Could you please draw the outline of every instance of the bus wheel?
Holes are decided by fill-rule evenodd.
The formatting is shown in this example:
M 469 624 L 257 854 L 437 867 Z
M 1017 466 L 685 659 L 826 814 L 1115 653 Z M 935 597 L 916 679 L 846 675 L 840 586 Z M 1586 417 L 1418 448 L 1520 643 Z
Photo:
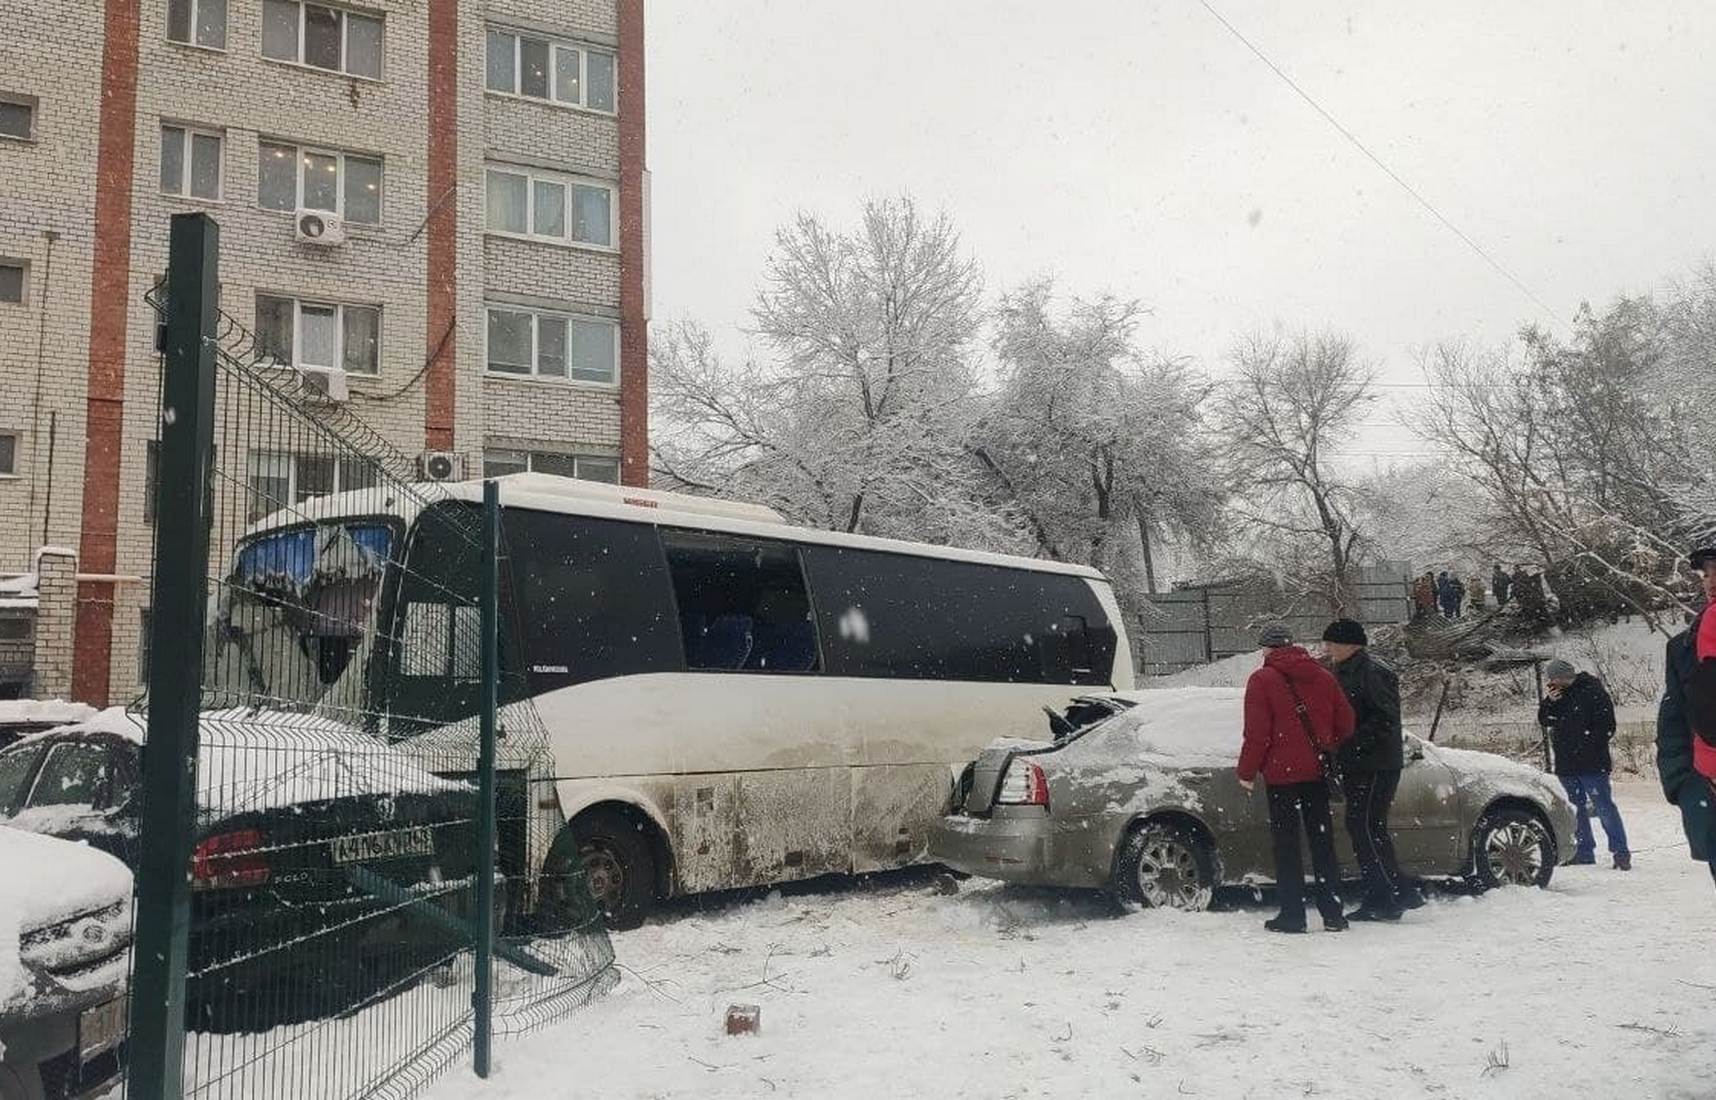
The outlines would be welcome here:
M 650 841 L 639 822 L 628 815 L 609 811 L 597 810 L 579 816 L 570 826 L 576 853 L 590 894 L 595 900 L 609 928 L 619 930 L 635 928 L 641 924 L 655 902 L 656 869 Z

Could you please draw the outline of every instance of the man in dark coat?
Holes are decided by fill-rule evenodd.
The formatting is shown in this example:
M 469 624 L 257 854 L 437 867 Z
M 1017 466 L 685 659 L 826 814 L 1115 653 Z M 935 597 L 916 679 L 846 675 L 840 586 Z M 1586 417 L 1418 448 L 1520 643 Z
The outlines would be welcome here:
M 1491 581 L 1491 588 L 1494 593 L 1498 609 L 1505 606 L 1508 601 L 1512 585 L 1512 577 L 1499 563 L 1494 566 Z
M 1692 859 L 1708 863 L 1716 879 L 1716 786 L 1695 767 L 1695 755 L 1707 759 L 1712 751 L 1710 737 L 1700 739 L 1693 722 L 1706 720 L 1699 705 L 1697 719 L 1689 689 L 1710 680 L 1713 662 L 1699 659 L 1697 644 L 1701 629 L 1710 625 L 1711 605 L 1716 603 L 1716 545 L 1695 550 L 1689 559 L 1693 571 L 1701 576 L 1707 606 L 1688 630 L 1675 636 L 1667 643 L 1666 690 L 1659 708 L 1657 724 L 1657 765 L 1664 795 L 1680 809 Z M 1694 743 L 1703 740 L 1702 750 Z
M 1292 644 L 1291 630 L 1282 623 L 1265 626 L 1258 640 L 1265 653 L 1263 665 L 1249 677 L 1245 691 L 1243 744 L 1237 768 L 1239 782 L 1248 792 L 1260 772 L 1266 784 L 1280 914 L 1264 925 L 1271 932 L 1300 933 L 1306 931 L 1303 867 L 1300 850 L 1301 826 L 1310 847 L 1315 878 L 1315 900 L 1327 931 L 1343 931 L 1348 926 L 1337 891 L 1341 877 L 1334 847 L 1329 793 L 1319 753 L 1335 751 L 1352 733 L 1354 716 L 1348 701 L 1332 674 L 1300 647 Z
M 1576 810 L 1576 849 L 1572 864 L 1594 864 L 1595 841 L 1589 817 L 1593 808 L 1602 823 L 1616 870 L 1632 869 L 1624 826 L 1612 796 L 1610 742 L 1617 728 L 1612 700 L 1600 681 L 1587 673 L 1579 673 L 1565 660 L 1552 660 L 1545 668 L 1549 689 L 1540 705 L 1538 720 L 1550 733 L 1554 757 L 1554 769 Z
M 1346 808 L 1345 823 L 1361 872 L 1364 894 L 1359 907 L 1347 915 L 1349 920 L 1396 921 L 1401 918 L 1403 897 L 1408 891 L 1400 870 L 1388 824 L 1389 811 L 1398 787 L 1404 758 L 1398 678 L 1395 672 L 1367 652 L 1368 638 L 1362 624 L 1345 618 L 1330 623 L 1322 637 L 1335 676 L 1355 714 L 1354 734 L 1340 749 L 1338 756 Z M 1418 902 L 1415 888 L 1409 897 Z

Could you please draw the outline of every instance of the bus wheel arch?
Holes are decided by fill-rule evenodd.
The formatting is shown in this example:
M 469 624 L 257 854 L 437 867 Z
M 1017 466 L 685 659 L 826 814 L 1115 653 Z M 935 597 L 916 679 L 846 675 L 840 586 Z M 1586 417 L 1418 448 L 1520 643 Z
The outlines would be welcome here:
M 564 875 L 571 860 L 577 859 L 590 892 L 596 895 L 608 928 L 622 930 L 637 927 L 659 902 L 672 894 L 673 872 L 672 853 L 665 832 L 647 811 L 635 804 L 622 801 L 598 801 L 579 810 L 560 833 L 550 851 L 548 876 Z

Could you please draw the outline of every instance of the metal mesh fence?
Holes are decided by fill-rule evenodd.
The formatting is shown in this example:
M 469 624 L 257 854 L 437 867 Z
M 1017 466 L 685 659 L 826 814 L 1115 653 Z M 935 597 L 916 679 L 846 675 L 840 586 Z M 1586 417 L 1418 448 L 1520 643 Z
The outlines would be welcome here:
M 408 1096 L 453 1062 L 472 1040 L 478 867 L 481 509 L 471 493 L 418 482 L 416 464 L 295 368 L 290 350 L 259 339 L 222 313 L 217 340 L 213 453 L 208 458 L 211 525 L 207 632 L 200 678 L 202 699 L 187 973 L 185 1095 L 212 1098 Z M 494 1031 L 513 1033 L 555 1020 L 615 981 L 612 952 L 559 811 L 548 735 L 521 682 L 501 682 L 497 737 Z M 511 583 L 503 543 L 500 584 Z M 150 302 L 165 311 L 159 287 Z

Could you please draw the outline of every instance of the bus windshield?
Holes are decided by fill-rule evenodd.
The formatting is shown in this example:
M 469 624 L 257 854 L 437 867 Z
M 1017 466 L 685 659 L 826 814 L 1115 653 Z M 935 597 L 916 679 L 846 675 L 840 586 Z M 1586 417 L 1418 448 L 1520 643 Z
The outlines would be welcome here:
M 396 533 L 394 526 L 381 520 L 325 522 L 264 533 L 241 542 L 222 593 L 211 646 L 211 682 L 226 696 L 296 708 L 323 703 L 341 682 L 361 687 L 361 675 L 375 630 L 374 618 Z

